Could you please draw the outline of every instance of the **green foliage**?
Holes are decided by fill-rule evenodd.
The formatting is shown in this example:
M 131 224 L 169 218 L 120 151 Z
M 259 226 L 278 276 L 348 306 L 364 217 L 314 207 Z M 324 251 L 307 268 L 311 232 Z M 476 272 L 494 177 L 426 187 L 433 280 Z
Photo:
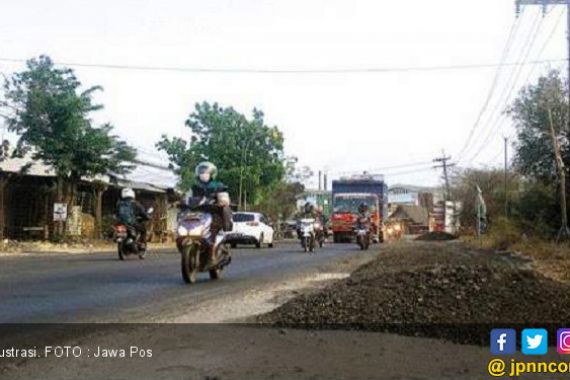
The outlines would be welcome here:
M 513 245 L 519 242 L 523 233 L 520 228 L 517 220 L 507 218 L 503 216 L 499 216 L 498 218 L 494 219 L 489 229 L 486 240 L 490 243 L 493 248 L 502 250 L 506 250 Z
M 568 129 L 568 100 L 567 85 L 560 76 L 559 72 L 553 71 L 545 77 L 540 78 L 537 84 L 529 86 L 523 89 L 509 111 L 517 129 L 517 138 L 515 163 L 521 174 L 551 183 L 557 179 L 555 159 L 548 115 L 548 107 L 552 112 L 553 122 L 565 163 L 570 163 L 570 137 Z
M 512 215 L 518 222 L 523 230 L 528 234 L 550 238 L 556 234 L 560 225 L 560 210 L 557 185 L 551 184 L 547 184 L 541 181 L 529 180 L 523 183 L 517 198 L 513 201 Z
M 109 123 L 99 127 L 93 126 L 89 114 L 94 111 L 99 110 L 103 107 L 92 102 L 92 94 L 102 89 L 96 85 L 80 93 L 81 84 L 70 68 L 56 68 L 49 57 L 42 56 L 37 59 L 32 59 L 27 62 L 27 70 L 13 75 L 4 82 L 5 100 L 0 105 L 8 111 L 6 119 L 9 130 L 20 136 L 13 154 L 20 157 L 30 151 L 34 160 L 41 160 L 53 167 L 59 177 L 76 180 L 86 176 L 93 176 L 110 172 L 121 173 L 129 171 L 132 167 L 124 162 L 135 159 L 135 150 L 112 134 L 112 127 Z
M 247 202 L 252 205 L 259 201 L 262 194 L 282 180 L 285 174 L 283 146 L 283 136 L 277 127 L 270 127 L 265 124 L 263 113 L 254 109 L 252 119 L 248 119 L 231 107 L 225 108 L 218 105 L 205 102 L 195 105 L 195 110 L 186 121 L 186 125 L 193 133 L 188 141 L 178 137 L 171 138 L 163 136 L 157 147 L 168 154 L 172 166 L 176 168 L 181 176 L 180 189 L 187 190 L 194 181 L 194 168 L 200 162 L 206 160 L 213 162 L 218 168 L 218 179 L 228 185 L 233 199 L 238 200 L 240 185 L 242 185 L 242 201 L 247 196 Z
M 462 203 L 462 208 L 459 216 L 461 225 L 474 230 L 476 225 L 477 213 L 476 209 L 477 201 L 477 185 L 481 188 L 487 208 L 487 212 L 491 222 L 494 217 L 504 214 L 505 207 L 504 206 L 505 197 L 504 188 L 504 174 L 502 170 L 492 169 L 468 169 L 456 172 L 451 176 L 452 192 L 452 198 Z M 512 189 L 517 186 L 518 178 L 513 173 L 509 173 L 509 187 Z
M 286 182 L 280 182 L 264 193 L 260 203 L 256 206 L 256 210 L 263 213 L 274 221 L 281 220 L 285 220 L 291 217 L 296 212 L 296 207 L 297 197 L 304 192 L 305 188 L 301 183 L 297 182 L 292 183 Z

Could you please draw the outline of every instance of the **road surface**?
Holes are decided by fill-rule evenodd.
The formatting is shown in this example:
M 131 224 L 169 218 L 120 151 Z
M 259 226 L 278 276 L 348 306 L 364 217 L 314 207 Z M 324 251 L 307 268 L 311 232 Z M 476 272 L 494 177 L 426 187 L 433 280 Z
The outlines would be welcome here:
M 118 261 L 115 252 L 103 252 L 88 254 L 49 254 L 43 253 L 1 257 L 0 296 L 2 303 L 0 310 L 0 323 L 56 322 L 136 322 L 178 321 L 207 322 L 224 321 L 240 315 L 246 316 L 255 302 L 275 295 L 266 292 L 282 289 L 293 291 L 308 284 L 297 281 L 316 279 L 329 272 L 331 280 L 340 273 L 349 272 L 357 265 L 373 256 L 373 252 L 361 253 L 355 245 L 329 245 L 313 254 L 303 253 L 297 243 L 285 242 L 272 249 L 238 248 L 233 251 L 233 261 L 219 281 L 209 281 L 207 273 L 202 274 L 198 283 L 191 286 L 182 282 L 179 256 L 175 250 L 162 250 L 149 253 L 145 260 L 139 260 L 136 256 L 130 257 L 124 262 Z M 216 318 L 203 310 L 214 309 L 217 301 L 226 306 L 233 300 L 240 300 L 235 304 L 248 305 L 248 310 L 228 310 L 228 315 L 216 314 Z
M 280 329 L 254 324 L 177 323 L 111 324 L 4 325 L 0 323 L 0 378 L 18 380 L 37 379 L 233 379 L 459 379 L 470 380 L 487 378 L 488 348 L 457 345 L 439 340 L 353 331 L 308 331 L 293 329 Z M 143 261 L 133 258 L 120 263 L 112 252 L 88 254 L 40 254 L 0 257 L 2 268 L 0 279 L 0 322 L 213 322 L 242 321 L 253 315 L 268 311 L 299 293 L 309 292 L 347 274 L 363 263 L 392 249 L 390 244 L 373 246 L 369 252 L 360 252 L 354 244 L 331 245 L 313 255 L 303 253 L 297 244 L 287 243 L 272 249 L 236 249 L 232 264 L 222 280 L 213 282 L 203 277 L 197 285 L 187 285 L 182 282 L 179 267 L 179 256 L 173 251 L 162 251 L 151 254 Z M 44 352 L 46 345 L 67 345 L 81 348 L 79 357 L 55 357 Z M 38 358 L 2 358 L 2 349 L 37 349 Z M 99 350 L 127 351 L 127 358 L 97 358 Z M 128 356 L 132 347 L 153 352 L 151 357 Z

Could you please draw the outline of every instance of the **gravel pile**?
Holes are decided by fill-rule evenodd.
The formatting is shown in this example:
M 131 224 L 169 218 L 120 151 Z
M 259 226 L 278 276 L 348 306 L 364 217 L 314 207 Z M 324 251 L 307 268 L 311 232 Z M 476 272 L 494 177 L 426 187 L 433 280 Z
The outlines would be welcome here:
M 457 236 L 444 232 L 430 232 L 419 236 L 414 240 L 425 241 L 448 241 L 457 239 Z
M 396 259 L 396 255 L 380 259 L 357 270 L 348 279 L 338 282 L 318 293 L 300 296 L 268 314 L 260 317 L 258 321 L 283 326 L 323 329 L 328 328 L 355 329 L 377 331 L 392 331 L 409 335 L 419 335 L 446 338 L 457 342 L 482 344 L 487 342 L 490 327 L 505 326 L 520 324 L 541 326 L 546 323 L 570 322 L 570 286 L 547 278 L 533 271 L 520 268 L 504 259 L 487 257 L 482 260 L 452 252 L 446 252 L 454 257 L 445 263 L 441 252 L 413 257 L 418 251 Z M 453 250 L 460 249 L 461 245 L 455 244 Z

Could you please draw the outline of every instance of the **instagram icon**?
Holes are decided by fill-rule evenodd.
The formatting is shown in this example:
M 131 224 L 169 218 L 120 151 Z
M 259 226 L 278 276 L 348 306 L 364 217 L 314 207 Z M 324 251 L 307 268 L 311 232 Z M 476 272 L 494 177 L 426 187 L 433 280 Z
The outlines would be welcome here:
M 557 352 L 560 354 L 570 354 L 570 329 L 558 329 L 557 334 Z

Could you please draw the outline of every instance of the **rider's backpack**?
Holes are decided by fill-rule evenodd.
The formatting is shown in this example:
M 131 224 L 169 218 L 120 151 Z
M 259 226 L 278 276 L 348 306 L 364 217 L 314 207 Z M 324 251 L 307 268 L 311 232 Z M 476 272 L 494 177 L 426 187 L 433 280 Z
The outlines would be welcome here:
M 136 223 L 135 208 L 133 203 L 129 201 L 120 201 L 118 204 L 117 216 L 120 222 L 128 225 L 132 225 Z

